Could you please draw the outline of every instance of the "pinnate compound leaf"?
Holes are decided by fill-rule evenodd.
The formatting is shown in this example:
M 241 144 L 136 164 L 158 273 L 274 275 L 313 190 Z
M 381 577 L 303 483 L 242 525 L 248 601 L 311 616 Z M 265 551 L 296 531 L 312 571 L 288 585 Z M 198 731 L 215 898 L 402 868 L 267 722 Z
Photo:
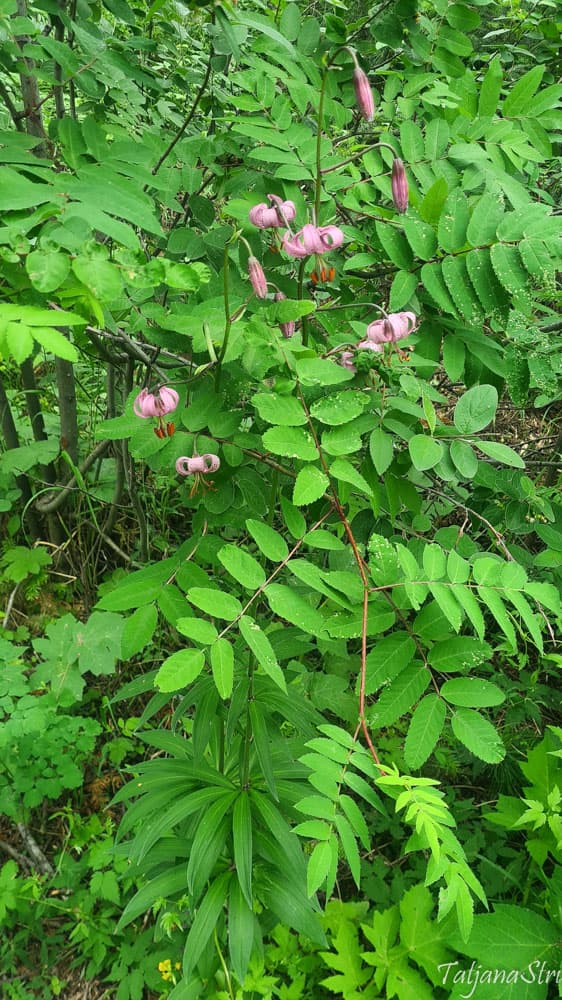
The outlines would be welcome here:
M 423 765 L 432 752 L 438 740 L 444 725 L 446 713 L 444 701 L 435 694 L 431 694 L 424 697 L 415 710 L 410 723 L 404 749 L 405 760 L 408 768 L 417 769 Z
M 506 751 L 501 738 L 492 724 L 478 712 L 468 708 L 459 708 L 453 715 L 451 723 L 453 732 L 456 737 L 469 751 L 482 760 L 491 764 L 499 763 L 504 759 Z

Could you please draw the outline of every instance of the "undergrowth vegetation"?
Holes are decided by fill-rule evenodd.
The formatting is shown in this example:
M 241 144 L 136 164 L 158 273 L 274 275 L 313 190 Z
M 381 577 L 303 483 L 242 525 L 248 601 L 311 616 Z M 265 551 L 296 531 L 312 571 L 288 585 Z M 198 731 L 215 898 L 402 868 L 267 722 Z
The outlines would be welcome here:
M 174 0 L 0 0 L 0 595 L 0 987 L 6 1000 L 88 997 L 92 1000 L 443 999 L 540 1000 L 559 995 L 562 883 L 562 725 L 560 707 L 562 364 L 559 273 L 562 262 L 560 12 L 555 2 L 394 0 L 381 4 Z

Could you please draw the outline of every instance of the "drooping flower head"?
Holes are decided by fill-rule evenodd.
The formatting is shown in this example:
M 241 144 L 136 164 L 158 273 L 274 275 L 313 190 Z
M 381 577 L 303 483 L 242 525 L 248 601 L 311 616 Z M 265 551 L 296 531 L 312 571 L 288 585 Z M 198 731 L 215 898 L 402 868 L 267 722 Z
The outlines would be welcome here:
M 391 182 L 393 202 L 397 212 L 403 214 L 407 211 L 408 205 L 408 182 L 403 161 L 399 157 L 393 160 Z
M 356 63 L 353 74 L 353 79 L 357 108 L 364 119 L 369 122 L 373 120 L 375 111 L 374 98 L 368 78 L 366 74 L 356 61 Z
M 164 422 L 163 417 L 177 408 L 179 401 L 179 394 L 173 389 L 165 386 L 150 394 L 147 388 L 142 389 L 135 399 L 133 405 L 134 414 L 143 419 L 152 418 L 157 418 L 157 425 L 154 429 L 155 434 L 160 438 L 173 435 L 175 430 L 175 424 L 171 422 Z
M 258 298 L 263 299 L 267 298 L 267 281 L 262 266 L 255 256 L 251 255 L 248 259 L 248 273 L 251 284 L 255 294 Z
M 190 498 L 195 494 L 200 486 L 205 490 L 213 486 L 212 482 L 207 481 L 203 477 L 211 473 L 218 471 L 220 467 L 220 459 L 215 454 L 208 454 L 200 455 L 194 454 L 192 457 L 180 456 L 175 463 L 177 473 L 183 476 L 194 475 L 194 482 L 190 494 Z
M 390 314 L 385 318 L 376 320 L 367 327 L 367 340 L 362 342 L 359 347 L 382 352 L 385 343 L 394 343 L 409 336 L 414 330 L 417 324 L 417 318 L 413 312 L 400 312 L 395 314 Z
M 332 280 L 336 271 L 332 268 L 326 268 L 320 258 L 331 250 L 339 247 L 343 242 L 345 234 L 336 226 L 317 227 L 311 224 L 307 224 L 293 236 L 289 231 L 284 234 L 282 244 L 284 251 L 290 256 L 297 259 L 303 259 L 313 256 L 316 262 L 316 269 L 312 271 L 311 276 L 313 284 L 317 283 L 319 273 L 321 281 Z
M 261 203 L 255 206 L 250 210 L 249 215 L 250 222 L 258 228 L 262 229 L 288 227 L 291 222 L 295 219 L 296 213 L 296 208 L 294 203 L 290 200 L 284 201 L 277 195 L 269 194 L 267 196 L 270 201 L 274 203 L 272 208 L 265 203 Z
M 295 321 L 289 321 L 284 323 L 280 323 L 279 326 L 283 336 L 287 339 L 291 338 L 294 334 L 295 330 Z M 275 302 L 286 300 L 286 296 L 282 291 L 278 290 L 273 297 Z

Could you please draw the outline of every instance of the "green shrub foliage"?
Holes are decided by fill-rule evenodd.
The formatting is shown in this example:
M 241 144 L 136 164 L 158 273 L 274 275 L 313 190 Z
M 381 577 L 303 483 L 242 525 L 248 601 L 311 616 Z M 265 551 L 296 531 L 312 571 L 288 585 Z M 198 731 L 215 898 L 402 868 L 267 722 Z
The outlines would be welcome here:
M 533 451 L 529 418 L 558 404 L 561 386 L 557 277 L 562 260 L 557 153 L 562 119 L 550 6 L 400 1 L 366 10 L 342 5 L 215 3 L 5 0 L 0 3 L 0 404 L 5 447 L 0 457 L 0 509 L 7 529 L 0 574 L 7 596 L 22 587 L 33 600 L 55 568 L 80 583 L 87 611 L 51 619 L 38 637 L 6 632 L 0 681 L 0 810 L 18 824 L 79 786 L 95 747 L 125 778 L 81 868 L 63 850 L 54 878 L 83 880 L 64 910 L 91 974 L 117 985 L 117 1000 L 140 1000 L 146 987 L 177 1000 L 262 997 L 468 996 L 470 961 L 503 973 L 502 988 L 480 973 L 478 997 L 547 997 L 537 968 L 556 969 L 560 931 L 560 729 L 556 727 L 562 512 L 556 491 L 558 452 Z M 34 881 L 11 858 L 0 874 L 0 911 L 32 928 L 48 910 L 48 884 Z

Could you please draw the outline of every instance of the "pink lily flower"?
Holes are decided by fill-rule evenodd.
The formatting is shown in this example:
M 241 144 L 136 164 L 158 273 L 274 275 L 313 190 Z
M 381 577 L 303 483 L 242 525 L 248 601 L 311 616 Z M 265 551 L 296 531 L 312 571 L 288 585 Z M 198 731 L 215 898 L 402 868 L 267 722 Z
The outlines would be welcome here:
M 134 412 L 137 416 L 142 418 L 161 417 L 166 414 L 172 412 L 177 408 L 179 401 L 179 395 L 175 390 L 164 386 L 159 389 L 155 394 L 149 393 L 147 388 L 142 389 L 135 399 L 133 405 Z
M 176 470 L 180 475 L 185 476 L 196 474 L 206 474 L 218 471 L 220 467 L 220 460 L 217 455 L 209 454 L 203 455 L 195 455 L 191 457 L 182 456 L 177 459 L 176 464 Z
M 274 203 L 274 207 L 270 207 L 265 203 L 261 203 L 255 206 L 250 210 L 249 215 L 250 222 L 259 229 L 287 227 L 295 219 L 296 213 L 296 208 L 293 202 L 289 200 L 283 201 L 278 195 L 268 194 L 267 196 L 270 201 Z
M 417 324 L 417 317 L 411 312 L 401 312 L 396 314 L 391 314 L 383 319 L 376 320 L 367 327 L 367 340 L 360 343 L 358 348 L 375 350 L 379 352 L 383 350 L 383 345 L 387 343 L 394 343 L 409 336 L 414 330 Z
M 290 232 L 286 232 L 283 237 L 283 248 L 288 255 L 298 259 L 302 259 L 312 255 L 322 255 L 338 247 L 343 243 L 344 234 L 337 226 L 316 227 L 308 223 L 293 236 Z

